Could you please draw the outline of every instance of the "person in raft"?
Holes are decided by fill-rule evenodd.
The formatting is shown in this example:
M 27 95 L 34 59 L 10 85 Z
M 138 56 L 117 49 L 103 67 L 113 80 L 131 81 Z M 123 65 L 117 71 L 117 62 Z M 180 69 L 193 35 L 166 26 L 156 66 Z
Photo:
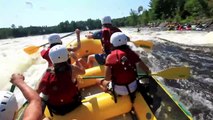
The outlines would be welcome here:
M 47 49 L 43 49 L 40 54 L 41 54 L 42 58 L 46 60 L 48 63 L 48 67 L 52 66 L 53 65 L 49 57 L 49 51 L 52 47 L 56 45 L 60 45 L 62 44 L 61 37 L 57 34 L 51 34 L 48 39 L 48 41 L 50 45 Z M 75 47 L 71 48 L 67 48 L 68 51 L 72 51 L 71 54 L 72 57 L 76 57 L 74 53 L 72 52 L 78 51 L 76 50 L 80 49 L 81 45 L 80 38 L 80 30 L 78 29 L 75 30 L 76 33 L 78 45 Z
M 117 32 L 121 32 L 122 31 L 118 28 L 112 25 L 111 21 L 111 17 L 109 16 L 105 16 L 102 20 L 101 22 L 103 27 L 102 28 L 102 37 L 101 41 L 103 48 L 103 52 L 105 53 L 101 54 L 95 54 L 89 55 L 87 60 L 87 64 L 89 68 L 92 67 L 94 62 L 96 62 L 101 65 L 104 65 L 105 64 L 105 60 L 107 56 L 111 51 L 112 45 L 110 43 L 110 38 L 113 33 Z
M 28 102 L 29 103 L 25 109 L 24 112 L 20 117 L 20 119 L 27 120 L 40 120 L 42 119 L 42 115 L 41 100 L 39 96 L 36 91 L 29 87 L 24 81 L 25 77 L 21 74 L 15 73 L 17 74 L 12 74 L 11 79 L 11 83 L 19 88 Z M 18 104 L 14 94 L 12 92 L 6 91 L 0 91 L 0 120 L 13 120 L 17 119 L 18 116 L 16 115 L 18 110 Z M 47 118 L 44 119 L 47 120 Z
M 115 32 L 111 37 L 110 41 L 112 44 L 114 48 L 111 53 L 107 56 L 105 66 L 105 79 L 101 80 L 97 80 L 98 85 L 102 88 L 105 92 L 111 89 L 114 95 L 130 95 L 132 101 L 134 98 L 134 96 L 131 97 L 132 93 L 136 93 L 135 92 L 137 88 L 137 72 L 136 65 L 138 64 L 141 69 L 146 73 L 149 74 L 150 72 L 149 68 L 147 67 L 135 52 L 131 50 L 127 44 L 128 39 L 126 35 L 124 33 L 120 32 Z
M 50 49 L 49 54 L 50 59 L 53 64 L 53 67 L 47 69 L 40 82 L 38 88 L 38 93 L 42 93 L 40 95 L 48 107 L 51 114 L 51 115 L 55 114 L 60 115 L 64 115 L 69 112 L 71 111 L 80 105 L 81 105 L 81 95 L 76 83 L 77 83 L 76 79 L 78 75 L 82 75 L 86 73 L 84 68 L 79 61 L 76 61 L 76 64 L 78 64 L 78 66 L 69 64 L 67 61 L 69 57 L 69 53 L 65 46 L 61 45 L 56 45 Z

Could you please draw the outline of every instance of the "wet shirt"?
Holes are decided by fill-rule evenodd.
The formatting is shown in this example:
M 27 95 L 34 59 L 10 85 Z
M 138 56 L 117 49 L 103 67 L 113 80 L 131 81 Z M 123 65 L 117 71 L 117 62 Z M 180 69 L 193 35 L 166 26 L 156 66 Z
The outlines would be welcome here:
M 41 82 L 39 88 L 42 93 L 48 96 L 48 102 L 51 106 L 52 105 L 58 106 L 68 104 L 73 102 L 75 97 L 76 96 L 77 96 L 79 92 L 77 87 L 75 83 L 73 83 L 71 76 L 71 75 L 70 71 L 63 72 L 57 73 L 57 75 L 48 71 L 47 71 L 41 80 Z
M 112 80 L 115 84 L 120 85 L 125 85 L 130 83 L 135 80 L 136 80 L 137 75 L 136 64 L 137 63 L 141 61 L 138 55 L 133 51 L 129 48 L 121 50 L 119 49 L 113 50 L 107 57 L 105 66 L 106 65 L 111 67 L 112 75 Z
M 49 68 L 50 66 L 54 66 L 53 65 L 50 59 L 49 54 L 50 47 L 49 46 L 47 50 L 45 49 L 42 50 L 41 53 L 40 53 L 43 59 L 47 60 Z

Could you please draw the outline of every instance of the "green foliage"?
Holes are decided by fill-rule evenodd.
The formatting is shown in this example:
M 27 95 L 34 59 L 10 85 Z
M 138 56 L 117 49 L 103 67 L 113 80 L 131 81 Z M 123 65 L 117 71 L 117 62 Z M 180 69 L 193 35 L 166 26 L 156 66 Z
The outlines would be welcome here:
M 181 24 L 186 23 L 190 23 L 194 20 L 196 19 L 192 16 L 190 16 L 185 19 L 180 21 L 180 23 L 183 23 Z
M 209 17 L 212 17 L 213 15 L 213 0 L 207 0 L 207 2 L 209 10 Z
M 138 24 L 138 12 L 132 9 L 131 9 L 130 13 L 129 22 L 131 26 L 134 26 Z
M 129 22 L 127 17 L 124 17 L 122 18 L 113 19 L 112 21 L 112 24 L 118 27 L 126 26 L 129 25 Z
M 172 22 L 180 22 L 181 20 L 181 16 L 178 14 L 176 14 L 175 18 L 174 16 L 174 21 Z
M 159 19 L 162 20 L 177 22 L 181 22 L 183 21 L 188 22 L 192 22 L 195 20 L 202 18 L 207 18 L 212 17 L 213 13 L 213 0 L 150 0 L 150 8 L 148 11 L 149 15 L 149 22 L 154 22 Z M 142 17 L 143 18 L 139 20 L 142 21 L 143 24 L 144 18 L 143 19 L 145 13 L 143 13 Z
M 0 29 L 0 39 L 12 37 L 12 29 L 8 28 L 2 28 L 4 29 Z
M 202 7 L 200 3 L 199 4 L 199 0 L 190 0 L 186 1 L 186 2 L 184 6 L 184 9 L 190 13 L 191 15 L 195 17 L 198 16 L 202 15 Z
M 87 21 L 76 21 L 78 22 L 73 21 L 69 22 L 70 21 L 61 22 L 56 26 L 49 26 L 51 27 L 43 26 L 35 26 L 25 27 L 19 26 L 18 28 L 13 24 L 12 23 L 11 28 L 0 28 L 0 39 L 3 39 L 11 37 L 21 37 L 33 35 L 38 35 L 54 33 L 58 33 L 69 32 L 73 31 L 77 28 L 79 28 L 81 30 L 87 30 L 87 27 L 89 30 L 96 29 L 100 29 L 101 27 L 101 21 L 97 19 L 97 20 L 88 19 Z
M 140 15 L 140 20 L 141 22 L 140 23 L 144 25 L 148 25 L 148 24 L 150 20 L 149 11 L 145 10 L 141 16 Z

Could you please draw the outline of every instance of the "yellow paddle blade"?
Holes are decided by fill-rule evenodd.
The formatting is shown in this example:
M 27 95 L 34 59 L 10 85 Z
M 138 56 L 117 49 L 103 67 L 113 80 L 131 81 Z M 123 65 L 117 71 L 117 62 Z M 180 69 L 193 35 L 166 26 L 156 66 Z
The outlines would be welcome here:
M 135 40 L 137 41 L 132 41 L 137 47 L 141 47 L 151 49 L 153 48 L 153 42 L 149 41 L 141 40 Z
M 168 79 L 186 79 L 190 77 L 190 68 L 188 67 L 176 67 L 172 68 L 169 68 L 165 70 L 155 73 L 152 73 L 153 76 L 158 76 Z
M 40 47 L 41 46 L 30 46 L 26 48 L 24 48 L 24 51 L 28 54 L 32 54 L 38 51 Z

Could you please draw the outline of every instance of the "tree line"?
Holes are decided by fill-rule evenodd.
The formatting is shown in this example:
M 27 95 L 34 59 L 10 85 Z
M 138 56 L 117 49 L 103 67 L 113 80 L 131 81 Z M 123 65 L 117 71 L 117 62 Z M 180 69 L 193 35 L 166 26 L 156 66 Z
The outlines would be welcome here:
M 213 0 L 150 0 L 150 4 L 149 5 L 150 9 L 147 10 L 143 9 L 143 6 L 139 6 L 137 10 L 133 10 L 131 9 L 130 13 L 131 19 L 131 23 L 134 25 L 146 25 L 156 23 L 164 22 L 164 21 L 180 23 L 188 23 L 192 22 L 193 23 L 205 21 L 207 19 L 211 19 L 212 22 L 213 10 Z
M 11 26 L 11 28 L 1 28 L 0 31 L 0 39 L 8 38 L 12 37 L 21 37 L 35 35 L 40 35 L 54 33 L 72 32 L 73 31 L 77 28 L 79 28 L 81 30 L 89 30 L 101 28 L 101 21 L 99 19 L 95 20 L 89 19 L 86 21 L 76 21 L 78 22 L 73 21 L 69 22 L 69 21 L 62 22 L 55 26 L 36 26 L 24 27 L 20 26 L 16 27 L 13 23 Z
M 149 6 L 149 10 L 143 9 L 143 6 L 139 6 L 136 10 L 132 9 L 130 11 L 130 16 L 114 19 L 112 21 L 113 25 L 118 26 L 116 27 L 133 26 L 147 26 L 147 25 L 159 23 L 163 21 L 178 22 L 192 22 L 202 20 L 200 19 L 212 18 L 213 14 L 213 0 L 150 0 Z M 73 31 L 77 28 L 81 29 L 82 30 L 86 30 L 101 29 L 101 21 L 98 19 L 94 20 L 92 19 L 88 19 L 85 21 L 73 21 L 69 22 L 68 20 L 64 22 L 62 22 L 55 26 L 36 26 L 24 27 L 20 26 L 16 27 L 13 23 L 10 28 L 0 28 L 0 39 L 18 37 L 47 34 L 54 33 L 72 32 Z

